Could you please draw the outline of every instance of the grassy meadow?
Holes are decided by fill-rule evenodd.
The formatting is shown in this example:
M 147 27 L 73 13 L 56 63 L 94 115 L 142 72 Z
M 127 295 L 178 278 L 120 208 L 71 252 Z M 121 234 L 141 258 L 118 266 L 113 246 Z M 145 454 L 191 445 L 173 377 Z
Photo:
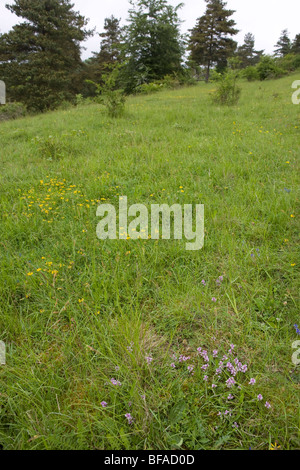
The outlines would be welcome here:
M 267 450 L 277 445 L 282 449 L 299 449 L 299 367 L 292 362 L 293 343 L 299 339 L 294 324 L 300 324 L 297 280 L 299 231 L 297 203 L 300 142 L 300 105 L 292 105 L 292 82 L 300 78 L 299 73 L 274 81 L 243 83 L 240 103 L 233 107 L 220 107 L 213 103 L 210 95 L 215 85 L 206 84 L 127 99 L 125 116 L 117 119 L 109 118 L 101 105 L 87 104 L 0 124 L 1 211 L 0 238 L 0 339 L 6 344 L 6 365 L 0 366 L 0 445 L 2 449 L 53 449 L 158 450 L 237 449 Z M 185 251 L 185 240 L 99 240 L 96 235 L 98 205 L 105 201 L 118 207 L 119 196 L 128 196 L 128 204 L 205 204 L 205 244 L 200 251 Z

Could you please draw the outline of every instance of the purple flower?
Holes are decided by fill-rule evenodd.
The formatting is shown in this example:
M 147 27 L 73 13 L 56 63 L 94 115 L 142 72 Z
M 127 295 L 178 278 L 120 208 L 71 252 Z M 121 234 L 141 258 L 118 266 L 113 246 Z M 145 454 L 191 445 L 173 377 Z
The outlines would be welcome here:
M 212 384 L 212 388 L 216 388 L 218 386 L 216 384 Z
M 229 394 L 227 398 L 227 400 L 231 400 L 235 398 L 234 397 L 232 394 Z
M 233 425 L 232 426 L 232 427 L 237 428 L 239 427 L 237 423 L 235 421 Z
M 111 383 L 115 386 L 121 386 L 121 382 L 113 378 L 111 379 Z
M 230 388 L 236 383 L 234 379 L 235 378 L 230 377 L 226 382 L 228 388 Z
M 257 397 L 257 398 L 260 402 L 263 398 L 263 397 L 260 393 Z
M 153 359 L 151 356 L 147 356 L 146 358 L 147 364 L 152 364 L 150 363 L 154 360 Z
M 176 365 L 173 363 L 171 363 L 171 366 L 172 368 L 176 368 Z
M 128 421 L 128 424 L 132 424 L 133 423 L 133 419 L 130 413 L 126 413 L 125 416 Z
M 212 302 L 217 302 L 217 300 L 214 296 L 212 299 Z
M 266 402 L 265 405 L 266 408 L 269 409 L 271 408 L 271 406 L 269 402 Z
M 205 286 L 206 286 L 206 282 L 207 281 L 203 280 L 200 282 Z
M 208 379 L 208 376 L 206 374 L 203 379 L 205 381 L 209 380 Z
M 189 372 L 192 372 L 194 368 L 194 366 L 193 365 L 189 365 L 187 369 L 188 369 Z
M 106 402 L 104 401 L 102 401 L 101 404 L 103 408 L 106 408 L 108 406 Z
M 134 342 L 131 342 L 129 346 L 127 346 L 127 350 L 130 352 L 134 352 L 133 351 Z
M 183 355 L 180 355 L 179 360 L 179 362 L 184 362 L 190 359 L 190 356 L 187 356 L 187 357 Z
M 249 382 L 249 385 L 254 385 L 256 382 L 257 381 L 253 378 L 251 378 Z

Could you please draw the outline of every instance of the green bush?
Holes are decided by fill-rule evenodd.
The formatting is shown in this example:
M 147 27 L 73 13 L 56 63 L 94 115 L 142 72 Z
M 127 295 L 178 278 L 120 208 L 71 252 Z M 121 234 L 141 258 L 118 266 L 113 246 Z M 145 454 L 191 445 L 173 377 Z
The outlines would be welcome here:
M 260 81 L 261 80 L 262 81 L 266 79 L 277 78 L 283 75 L 284 75 L 284 70 L 278 66 L 276 59 L 270 56 L 263 56 L 260 60 L 259 64 L 257 65 L 257 69 Z
M 242 70 L 242 76 L 248 80 L 248 81 L 252 81 L 259 80 L 259 73 L 256 66 L 249 66 Z
M 103 85 L 98 84 L 90 80 L 86 80 L 87 83 L 92 84 L 96 87 L 96 96 L 94 100 L 95 101 L 105 106 L 107 110 L 109 116 L 114 118 L 119 117 L 124 113 L 125 109 L 126 96 L 123 90 L 118 88 L 118 82 L 119 76 L 120 66 L 116 66 L 112 69 L 111 73 L 103 75 L 103 79 L 104 83 Z M 80 96 L 78 99 L 81 100 Z
M 234 72 L 230 72 L 223 75 L 222 76 L 217 83 L 217 87 L 213 94 L 213 101 L 218 104 L 223 105 L 231 106 L 237 104 L 239 100 L 241 91 L 240 87 L 237 86 L 237 80 L 238 74 Z
M 145 83 L 136 87 L 136 92 L 140 94 L 149 94 L 157 92 L 163 90 L 165 87 L 163 83 L 160 83 L 152 82 L 150 83 Z
M 0 121 L 2 121 L 24 117 L 26 114 L 26 108 L 22 103 L 16 102 L 11 102 L 13 103 L 8 103 L 5 105 L 0 105 Z
M 300 67 L 300 55 L 298 54 L 290 53 L 279 59 L 278 62 L 279 67 L 284 71 L 288 73 L 295 71 L 296 69 Z

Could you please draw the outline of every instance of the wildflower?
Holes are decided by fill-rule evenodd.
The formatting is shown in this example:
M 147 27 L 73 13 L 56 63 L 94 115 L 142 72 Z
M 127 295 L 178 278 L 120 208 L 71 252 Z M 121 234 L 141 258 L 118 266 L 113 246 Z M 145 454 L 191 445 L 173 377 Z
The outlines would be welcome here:
M 269 402 L 266 402 L 265 405 L 266 408 L 269 409 L 271 408 L 271 406 Z
M 272 444 L 271 442 L 270 449 L 271 450 L 278 450 L 280 447 L 281 446 L 277 444 L 277 442 L 274 443 L 276 444 Z
M 209 380 L 208 379 L 208 376 L 206 374 L 203 379 L 205 381 Z
M 257 397 L 257 398 L 260 402 L 263 398 L 263 397 L 260 393 Z
M 217 350 L 213 350 L 213 355 L 214 359 L 216 356 L 217 358 L 218 352 Z
M 121 386 L 121 382 L 113 378 L 111 379 L 111 383 L 115 386 Z
M 190 359 L 190 356 L 187 356 L 187 357 L 183 355 L 180 355 L 179 360 L 179 362 L 184 362 Z
M 106 408 L 107 407 L 107 403 L 104 401 L 102 401 L 101 404 L 103 408 Z
M 173 363 L 171 363 L 171 367 L 175 369 L 176 367 L 177 366 Z
M 296 331 L 297 334 L 300 335 L 300 329 L 299 329 L 297 324 L 295 324 L 294 327 Z
M 227 398 L 227 400 L 231 400 L 235 398 L 234 397 L 232 394 L 229 394 Z
M 216 388 L 218 386 L 216 384 L 212 384 L 212 388 Z
M 153 360 L 153 358 L 149 356 L 147 357 L 146 358 L 147 364 L 151 364 L 151 363 Z
M 78 299 L 78 302 L 81 303 L 85 300 L 82 298 L 83 299 Z
M 214 296 L 212 299 L 212 302 L 216 302 L 217 300 Z
M 33 272 L 31 272 L 27 273 L 28 276 L 32 276 L 33 274 Z
M 226 382 L 228 388 L 230 388 L 236 383 L 234 379 L 235 378 L 230 377 L 232 378 L 229 378 Z
M 237 423 L 235 421 L 234 424 L 231 426 L 237 429 L 239 427 Z
M 128 424 L 132 424 L 133 422 L 133 418 L 130 413 L 126 413 L 125 416 L 128 421 Z
M 249 382 L 249 385 L 254 385 L 256 382 L 257 381 L 253 378 L 251 378 Z
M 206 282 L 207 281 L 203 280 L 200 282 L 205 286 L 206 286 Z

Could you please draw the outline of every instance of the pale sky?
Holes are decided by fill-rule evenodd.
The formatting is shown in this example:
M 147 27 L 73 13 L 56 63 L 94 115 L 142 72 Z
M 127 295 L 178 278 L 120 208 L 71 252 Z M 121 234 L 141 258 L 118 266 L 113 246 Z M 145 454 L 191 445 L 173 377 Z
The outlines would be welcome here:
M 294 39 L 295 35 L 300 33 L 300 0 L 227 0 L 227 6 L 231 9 L 236 10 L 234 18 L 240 31 L 235 38 L 242 45 L 244 37 L 247 32 L 252 32 L 255 36 L 257 49 L 264 49 L 266 53 L 272 54 L 275 45 L 283 29 L 288 29 L 291 39 Z M 128 17 L 128 8 L 131 6 L 127 0 L 72 0 L 75 5 L 75 10 L 80 12 L 84 16 L 89 19 L 89 27 L 92 28 L 96 27 L 96 31 L 95 36 L 90 38 L 83 44 L 86 49 L 81 52 L 84 59 L 90 57 L 93 51 L 99 51 L 100 45 L 100 39 L 96 34 L 102 32 L 105 18 L 113 15 L 118 18 L 121 18 L 121 24 L 125 24 Z M 194 26 L 197 18 L 203 15 L 206 5 L 204 0 L 183 0 L 184 6 L 180 11 L 180 17 L 184 22 L 182 25 L 182 32 L 186 32 Z M 0 0 L 0 34 L 8 31 L 20 20 L 4 7 L 6 3 L 12 4 L 14 0 Z M 175 6 L 181 1 L 175 0 L 169 0 L 169 3 Z

